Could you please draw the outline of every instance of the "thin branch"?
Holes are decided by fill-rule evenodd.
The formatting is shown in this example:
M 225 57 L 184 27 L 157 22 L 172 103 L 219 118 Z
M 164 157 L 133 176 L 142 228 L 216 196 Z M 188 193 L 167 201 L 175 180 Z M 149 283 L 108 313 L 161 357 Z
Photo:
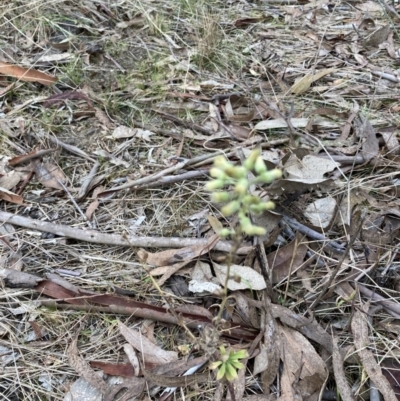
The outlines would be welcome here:
M 64 225 L 32 219 L 6 212 L 0 212 L 0 222 L 12 224 L 39 231 L 52 233 L 59 236 L 70 238 L 90 243 L 105 244 L 117 246 L 167 248 L 181 248 L 190 246 L 201 245 L 207 246 L 208 242 L 206 239 L 171 237 L 149 237 L 127 236 L 116 234 L 107 234 L 92 230 L 85 230 Z M 213 249 L 225 252 L 231 252 L 233 246 L 227 241 L 218 241 Z M 251 251 L 252 247 L 246 246 L 238 249 L 236 254 L 246 255 Z

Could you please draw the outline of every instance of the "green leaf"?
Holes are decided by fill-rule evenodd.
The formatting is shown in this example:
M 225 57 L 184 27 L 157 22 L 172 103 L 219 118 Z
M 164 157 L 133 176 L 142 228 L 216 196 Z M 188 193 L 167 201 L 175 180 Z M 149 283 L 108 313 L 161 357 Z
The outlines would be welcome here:
M 225 375 L 226 371 L 226 364 L 222 364 L 222 365 L 217 374 L 217 380 L 221 380 Z
M 222 363 L 222 361 L 216 361 L 214 362 L 209 365 L 209 369 L 213 370 L 219 367 Z
M 241 369 L 245 367 L 244 366 L 243 363 L 239 362 L 236 360 L 230 360 L 229 362 L 233 367 L 237 369 Z
M 247 358 L 249 356 L 247 350 L 239 350 L 234 353 L 234 355 L 236 359 L 240 359 Z
M 237 372 L 233 366 L 231 364 L 227 363 L 226 366 L 226 371 L 225 375 L 228 381 L 230 381 L 234 380 L 238 376 Z

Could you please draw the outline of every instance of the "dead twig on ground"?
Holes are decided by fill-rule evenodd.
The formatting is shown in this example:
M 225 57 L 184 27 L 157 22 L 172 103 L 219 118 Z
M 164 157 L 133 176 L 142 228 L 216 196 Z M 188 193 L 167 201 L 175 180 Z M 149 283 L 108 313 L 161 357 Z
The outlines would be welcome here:
M 92 230 L 85 230 L 71 227 L 64 225 L 41 221 L 5 212 L 0 212 L 0 221 L 4 223 L 14 224 L 23 227 L 43 232 L 47 232 L 64 237 L 92 243 L 104 244 L 118 246 L 142 247 L 153 248 L 179 248 L 196 245 L 202 245 L 206 246 L 208 242 L 204 239 L 172 237 L 168 238 L 164 237 L 145 237 L 127 236 L 115 234 L 107 234 Z M 225 252 L 230 252 L 231 246 L 230 242 L 226 241 L 218 241 L 213 249 Z M 237 249 L 237 254 L 246 255 L 253 248 L 249 246 L 245 246 Z

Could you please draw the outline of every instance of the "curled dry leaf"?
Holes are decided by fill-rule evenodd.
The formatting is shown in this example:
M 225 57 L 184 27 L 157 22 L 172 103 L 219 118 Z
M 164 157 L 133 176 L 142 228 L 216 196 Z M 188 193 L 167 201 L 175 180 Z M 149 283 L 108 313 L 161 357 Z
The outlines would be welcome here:
M 37 82 L 47 86 L 49 86 L 55 83 L 57 79 L 52 76 L 39 71 L 28 68 L 18 66 L 14 65 L 8 63 L 0 62 L 0 74 L 16 78 L 22 81 Z
M 209 264 L 198 260 L 193 270 L 192 275 L 192 279 L 189 283 L 189 290 L 194 293 L 201 293 L 206 292 L 211 294 L 222 290 L 222 287 L 217 283 L 218 281 L 213 275 Z
M 210 251 L 218 240 L 219 239 L 218 235 L 212 235 L 208 240 L 208 244 L 205 245 L 203 244 L 191 246 L 185 248 L 177 249 L 172 249 L 160 252 L 154 253 L 150 253 L 141 248 L 137 253 L 139 258 L 144 262 L 150 265 L 157 266 L 165 266 L 172 265 L 176 263 L 181 263 L 184 261 L 189 261 L 201 255 Z
M 20 164 L 31 160 L 35 158 L 39 158 L 51 153 L 55 151 L 57 149 L 43 149 L 41 150 L 35 150 L 27 154 L 22 155 L 11 158 L 7 163 L 11 166 L 16 166 Z

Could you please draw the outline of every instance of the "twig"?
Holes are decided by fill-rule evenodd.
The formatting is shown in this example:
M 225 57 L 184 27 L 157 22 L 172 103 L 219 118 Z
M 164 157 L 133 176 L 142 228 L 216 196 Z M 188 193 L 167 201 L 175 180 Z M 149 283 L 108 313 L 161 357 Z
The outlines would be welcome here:
M 211 131 L 196 124 L 191 122 L 185 121 L 167 113 L 158 110 L 152 109 L 153 111 L 167 119 L 180 125 L 194 130 L 210 136 L 214 133 Z
M 342 253 L 344 252 L 344 246 L 340 244 L 335 241 L 329 241 L 325 236 L 310 228 L 302 224 L 295 219 L 286 215 L 283 215 L 283 219 L 289 226 L 310 238 L 311 239 L 323 242 L 328 247 L 332 249 L 337 252 Z
M 42 150 L 35 151 L 28 154 L 15 157 L 9 160 L 8 164 L 11 166 L 16 166 L 22 163 L 24 163 L 33 159 L 42 157 L 48 154 L 54 153 L 53 152 L 57 149 L 40 149 Z
M 168 238 L 164 237 L 147 237 L 127 236 L 116 234 L 107 234 L 92 230 L 84 230 L 64 225 L 32 219 L 6 212 L 0 212 L 0 222 L 18 225 L 19 226 L 43 232 L 49 232 L 59 236 L 70 238 L 86 242 L 119 246 L 166 248 L 180 248 L 202 244 L 207 245 L 208 241 L 204 239 L 188 238 L 172 237 Z M 229 241 L 218 241 L 213 249 L 225 252 L 231 252 L 232 247 Z M 244 246 L 237 250 L 237 254 L 246 255 L 251 251 L 252 247 L 248 246 Z
M 96 160 L 91 157 L 83 151 L 75 146 L 67 144 L 54 137 L 47 134 L 42 133 L 38 134 L 39 133 L 35 134 L 39 137 L 43 137 L 47 139 L 54 144 L 62 148 L 71 153 L 84 158 L 90 161 L 95 162 Z
M 185 173 L 177 175 L 167 176 L 162 178 L 156 182 L 141 186 L 136 187 L 135 190 L 137 189 L 144 190 L 142 189 L 152 188 L 165 185 L 169 185 L 174 183 L 181 182 L 185 180 L 190 180 L 195 178 L 202 177 L 207 178 L 208 176 L 208 169 L 203 169 L 201 170 L 189 171 Z
M 82 210 L 73 197 L 70 192 L 67 188 L 62 182 L 62 181 L 57 179 L 57 181 L 62 187 L 74 206 L 80 215 L 82 216 L 83 220 L 87 222 L 90 229 L 92 229 L 93 228 L 91 222 L 89 222 L 86 216 L 83 212 Z
M 148 184 L 154 182 L 160 178 L 168 174 L 179 170 L 186 166 L 186 162 L 181 162 L 177 164 L 169 167 L 159 172 L 146 177 L 141 178 L 127 183 L 116 187 L 111 188 L 102 192 L 97 195 L 100 197 L 113 192 L 128 189 L 137 186 Z
M 372 291 L 363 285 L 359 283 L 356 284 L 361 294 L 362 294 L 368 297 L 373 301 L 380 305 L 381 305 L 393 316 L 398 319 L 400 318 L 400 304 L 397 303 L 385 298 L 382 296 Z
M 364 220 L 363 216 L 358 223 L 357 228 L 351 236 L 348 245 L 345 250 L 337 264 L 336 268 L 334 270 L 330 275 L 329 279 L 324 285 L 321 291 L 318 296 L 310 306 L 309 309 L 310 312 L 314 310 L 319 303 L 328 291 L 332 283 L 336 277 L 342 266 L 343 262 L 344 262 L 358 235 L 362 227 L 362 226 Z

